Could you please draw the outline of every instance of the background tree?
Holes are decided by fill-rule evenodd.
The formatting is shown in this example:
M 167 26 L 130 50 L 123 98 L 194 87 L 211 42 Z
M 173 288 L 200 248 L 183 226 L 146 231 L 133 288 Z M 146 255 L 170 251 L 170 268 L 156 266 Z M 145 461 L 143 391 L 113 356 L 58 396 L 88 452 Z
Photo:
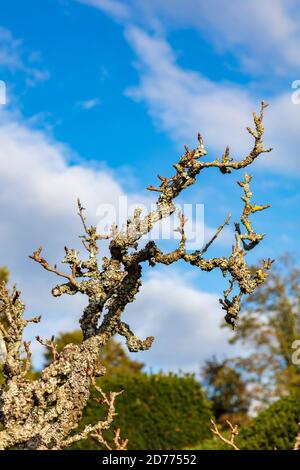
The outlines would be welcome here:
M 202 384 L 206 392 L 207 398 L 212 402 L 212 409 L 214 416 L 219 423 L 223 424 L 228 420 L 234 423 L 245 423 L 248 419 L 247 414 L 250 404 L 250 397 L 247 389 L 247 385 L 243 379 L 241 373 L 230 365 L 229 360 L 218 361 L 214 356 L 212 359 L 206 360 L 201 372 L 201 375 L 203 379 Z
M 241 428 L 238 440 L 241 449 L 258 450 L 290 450 L 288 449 L 300 450 L 298 446 L 299 445 L 300 399 L 300 388 L 294 390 L 287 396 L 281 398 L 260 413 L 252 421 L 249 425 Z
M 105 390 L 124 390 L 124 393 L 118 402 L 117 414 L 113 424 L 122 430 L 122 434 L 128 438 L 128 449 L 141 449 L 145 450 L 156 449 L 180 449 L 194 445 L 198 442 L 210 436 L 209 421 L 212 413 L 210 405 L 206 398 L 201 386 L 194 376 L 190 374 L 147 374 L 143 373 L 122 375 L 107 374 L 99 380 Z M 82 420 L 79 427 L 81 430 L 85 425 L 95 423 L 103 418 L 103 411 L 94 400 L 93 390 L 90 399 L 84 411 Z M 90 439 L 76 443 L 72 448 L 79 449 L 97 449 L 97 443 Z M 113 440 L 112 429 L 107 432 L 109 440 Z
M 300 450 L 300 429 L 299 425 L 300 419 L 300 408 L 299 406 L 300 392 L 299 388 L 292 391 L 290 395 L 279 399 L 272 404 L 266 409 L 262 411 L 244 427 L 240 428 L 227 420 L 227 430 L 221 430 L 214 420 L 211 420 L 211 430 L 213 437 L 210 439 L 205 439 L 197 448 L 204 450 L 213 448 L 215 450 L 229 450 L 229 448 L 237 450 Z
M 239 327 L 230 343 L 242 343 L 244 351 L 246 346 L 251 352 L 245 357 L 239 357 L 234 360 L 235 365 L 241 369 L 248 382 L 253 397 L 262 403 L 271 401 L 275 398 L 286 395 L 300 385 L 300 366 L 293 363 L 293 342 L 300 339 L 300 271 L 294 259 L 289 255 L 285 255 L 275 264 L 265 284 L 248 297 L 245 303 L 245 312 L 240 321 Z
M 121 344 L 113 339 L 111 339 L 102 349 L 99 359 L 110 375 L 120 374 L 121 375 L 135 374 L 141 372 L 145 364 L 131 359 L 125 351 Z M 82 330 L 74 330 L 76 331 L 59 334 L 55 339 L 58 352 L 61 352 L 67 344 L 73 344 L 80 345 L 83 340 Z M 52 359 L 52 353 L 47 349 L 44 354 L 46 362 L 46 366 L 50 364 Z
M 7 283 L 9 279 L 9 270 L 5 267 L 0 267 L 0 282 L 4 282 Z

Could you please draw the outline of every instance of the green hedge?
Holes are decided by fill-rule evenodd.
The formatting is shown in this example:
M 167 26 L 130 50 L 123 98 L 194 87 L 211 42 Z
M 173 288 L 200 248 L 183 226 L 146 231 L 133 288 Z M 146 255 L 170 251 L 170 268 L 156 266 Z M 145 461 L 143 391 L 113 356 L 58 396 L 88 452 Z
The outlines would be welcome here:
M 117 398 L 117 407 L 118 416 L 115 417 L 114 428 L 121 427 L 121 436 L 129 440 L 128 449 L 179 449 L 194 445 L 210 435 L 209 426 L 209 420 L 211 415 L 210 406 L 206 400 L 199 384 L 192 375 L 179 376 L 159 374 L 155 375 L 138 374 L 130 376 L 124 376 L 104 377 L 98 381 L 104 391 L 118 391 L 124 389 L 124 393 Z M 85 411 L 80 428 L 89 423 L 94 423 L 103 417 L 103 406 L 99 406 L 92 398 Z M 96 443 L 89 439 L 72 446 L 73 449 L 99 449 Z M 112 437 L 112 431 L 107 431 L 106 436 Z
M 286 397 L 280 399 L 258 415 L 251 423 L 249 427 L 241 430 L 238 442 L 240 448 L 245 449 L 274 450 L 272 449 L 285 450 L 292 449 L 298 430 L 298 424 L 300 421 L 300 390 Z

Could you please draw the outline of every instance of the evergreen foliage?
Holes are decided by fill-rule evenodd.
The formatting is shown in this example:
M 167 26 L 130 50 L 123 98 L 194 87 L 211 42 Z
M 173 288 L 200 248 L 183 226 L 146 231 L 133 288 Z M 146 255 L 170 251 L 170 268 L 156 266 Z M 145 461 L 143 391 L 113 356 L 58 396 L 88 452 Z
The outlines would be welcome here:
M 178 376 L 172 374 L 166 375 L 161 374 L 149 375 L 140 373 L 135 375 L 118 375 L 104 377 L 98 381 L 104 391 L 109 390 L 115 391 L 124 390 L 124 394 L 118 398 L 117 407 L 118 414 L 114 419 L 114 428 L 120 427 L 123 438 L 128 438 L 128 449 L 158 450 L 163 449 L 181 449 L 185 447 L 190 447 L 210 436 L 209 421 L 211 414 L 209 402 L 206 400 L 199 384 L 192 375 Z M 85 424 L 97 422 L 103 415 L 103 408 L 93 400 L 93 393 L 80 424 L 81 429 Z M 71 448 L 75 449 L 99 449 L 99 445 L 89 439 L 80 442 Z M 109 430 L 107 436 L 112 439 L 114 430 Z

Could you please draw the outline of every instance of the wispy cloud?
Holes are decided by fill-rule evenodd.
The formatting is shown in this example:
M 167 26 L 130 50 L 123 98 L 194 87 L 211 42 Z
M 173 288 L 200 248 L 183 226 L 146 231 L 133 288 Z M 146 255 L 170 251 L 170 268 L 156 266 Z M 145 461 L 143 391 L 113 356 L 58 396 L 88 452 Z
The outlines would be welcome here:
M 100 105 L 101 105 L 101 100 L 98 98 L 94 98 L 90 99 L 82 101 L 78 101 L 77 104 L 81 109 L 85 110 L 89 110 Z
M 102 10 L 117 20 L 128 24 L 128 20 L 144 28 L 159 31 L 167 31 L 177 28 L 192 28 L 197 31 L 214 45 L 218 53 L 228 52 L 239 61 L 239 65 L 246 70 L 257 74 L 269 74 L 271 71 L 279 75 L 285 75 L 291 68 L 296 72 L 300 64 L 299 50 L 300 46 L 300 14 L 298 0 L 252 0 L 248 2 L 243 0 L 226 0 L 226 8 L 222 8 L 219 0 L 212 0 L 208 2 L 204 0 L 146 0 L 142 2 L 138 0 L 115 1 L 111 0 L 79 0 L 83 3 L 88 4 Z
M 125 94 L 135 100 L 145 103 L 155 125 L 166 132 L 172 140 L 179 144 L 194 144 L 194 138 L 199 130 L 204 136 L 206 144 L 211 151 L 220 155 L 229 143 L 234 157 L 240 158 L 251 148 L 252 140 L 245 130 L 246 126 L 251 125 L 251 116 L 253 111 L 257 110 L 261 99 L 265 98 L 271 105 L 266 114 L 266 146 L 273 146 L 275 151 L 262 157 L 256 166 L 299 177 L 300 173 L 297 150 L 300 146 L 300 136 L 298 129 L 300 106 L 292 103 L 292 89 L 286 89 L 270 96 L 259 96 L 257 92 L 259 88 L 257 83 L 255 88 L 232 82 L 213 81 L 205 76 L 205 65 L 200 65 L 197 71 L 186 69 L 178 64 L 176 54 L 166 39 L 165 30 L 171 27 L 194 27 L 203 30 L 211 42 L 217 46 L 220 52 L 229 49 L 239 59 L 242 66 L 250 66 L 252 61 L 258 69 L 262 64 L 269 74 L 290 72 L 299 66 L 300 29 L 294 0 L 285 2 L 281 0 L 267 1 L 262 5 L 258 0 L 247 2 L 229 0 L 225 11 L 221 9 L 217 0 L 208 3 L 203 0 L 188 0 L 184 3 L 179 0 L 160 2 L 155 0 L 142 2 L 129 1 L 126 5 L 130 10 L 130 22 L 127 15 L 123 20 L 125 35 L 136 56 L 135 65 L 139 75 L 138 85 L 128 87 Z M 85 2 L 103 10 L 101 2 L 86 0 Z
M 137 57 L 137 68 L 140 79 L 138 85 L 127 89 L 127 95 L 138 101 L 144 101 L 147 105 L 151 115 L 158 126 L 168 132 L 169 136 L 177 142 L 190 144 L 200 129 L 205 137 L 206 143 L 219 151 L 223 151 L 228 142 L 228 136 L 234 132 L 236 150 L 246 149 L 247 137 L 243 130 L 248 123 L 253 109 L 253 98 L 241 87 L 228 84 L 216 84 L 199 73 L 184 69 L 177 65 L 175 53 L 164 38 L 150 35 L 138 27 L 129 27 L 126 32 L 126 36 Z
M 14 39 L 11 32 L 7 28 L 0 27 L 0 66 L 8 68 L 14 70 L 22 67 L 22 62 L 19 51 L 23 41 Z
M 205 0 L 188 0 L 184 2 L 180 0 L 167 0 L 163 3 L 157 0 L 146 2 L 148 6 L 147 11 L 159 21 L 165 25 L 180 27 L 191 27 L 197 30 L 205 37 L 214 44 L 219 52 L 227 51 L 238 59 L 242 67 L 251 72 L 269 74 L 272 69 L 272 73 L 286 74 L 287 68 L 297 70 L 300 64 L 299 48 L 300 46 L 299 5 L 297 0 L 253 0 L 249 2 L 241 0 L 226 0 L 226 8 L 222 8 L 219 0 L 213 0 L 209 2 Z
M 208 79 L 200 73 L 182 68 L 176 61 L 176 55 L 166 40 L 159 36 L 152 36 L 139 28 L 135 27 L 127 27 L 126 36 L 137 57 L 136 67 L 139 73 L 139 82 L 137 86 L 128 88 L 127 95 L 136 100 L 145 102 L 152 117 L 157 126 L 167 132 L 170 138 L 181 144 L 185 142 L 189 144 L 199 130 L 204 136 L 206 144 L 210 149 L 219 154 L 223 152 L 227 144 L 231 146 L 232 153 L 236 158 L 240 158 L 251 148 L 252 142 L 244 128 L 251 123 L 251 116 L 253 111 L 258 109 L 260 97 L 255 96 L 244 87 L 233 83 L 216 83 Z M 274 151 L 270 154 L 265 155 L 258 161 L 258 166 L 267 167 L 272 171 L 300 176 L 300 168 L 298 162 L 298 150 L 300 143 L 299 125 L 300 105 L 293 104 L 290 92 L 280 94 L 269 99 L 271 105 L 266 114 L 266 146 L 273 145 Z M 284 160 L 285 165 L 280 164 Z
M 10 30 L 7 29 L 0 26 L 0 68 L 13 72 L 20 71 L 24 73 L 26 77 L 26 81 L 27 85 L 32 86 L 36 84 L 37 82 L 47 80 L 49 77 L 49 72 L 39 66 L 40 56 L 39 54 L 32 51 L 27 51 L 23 44 L 23 40 L 15 38 Z

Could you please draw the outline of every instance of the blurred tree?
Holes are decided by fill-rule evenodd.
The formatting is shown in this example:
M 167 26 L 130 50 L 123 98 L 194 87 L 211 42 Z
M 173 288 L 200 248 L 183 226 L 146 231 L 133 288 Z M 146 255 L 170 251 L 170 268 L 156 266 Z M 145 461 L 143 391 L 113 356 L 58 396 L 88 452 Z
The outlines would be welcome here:
M 300 396 L 300 390 L 294 390 L 289 396 L 281 398 L 271 405 L 265 410 L 260 413 L 247 427 L 241 429 L 238 439 L 239 444 L 242 449 L 259 450 L 292 450 L 295 443 L 295 438 L 299 429 L 300 413 L 300 408 L 299 404 Z
M 9 270 L 5 267 L 0 267 L 0 282 L 4 282 L 3 281 L 7 283 L 9 279 Z
M 138 373 L 140 374 L 109 375 L 99 378 L 98 383 L 105 390 L 117 391 L 121 390 L 125 391 L 118 403 L 117 414 L 114 420 L 114 426 L 122 430 L 122 434 L 128 438 L 128 450 L 149 450 L 153 449 L 157 450 L 180 449 L 192 446 L 210 436 L 209 425 L 209 419 L 211 415 L 211 409 L 210 404 L 206 399 L 201 386 L 192 374 L 152 374 Z M 95 394 L 92 390 L 92 395 L 84 412 L 79 429 L 103 419 L 103 410 L 95 400 Z M 92 438 L 75 444 L 71 449 L 84 450 L 96 450 L 100 448 Z M 110 443 L 113 439 L 113 428 L 106 432 L 107 439 Z
M 100 361 L 103 366 L 105 366 L 110 374 L 134 374 L 139 372 L 143 369 L 144 365 L 143 363 L 130 359 L 119 342 L 111 339 L 101 351 Z M 57 336 L 55 340 L 59 351 L 61 351 L 68 343 L 77 344 L 81 344 L 83 339 L 81 330 L 75 330 L 74 332 L 62 333 Z M 44 355 L 47 366 L 51 361 L 51 351 L 47 350 Z
M 243 379 L 239 371 L 230 366 L 229 361 L 218 361 L 214 356 L 212 359 L 206 360 L 201 373 L 203 380 L 202 385 L 207 394 L 207 398 L 211 401 L 213 413 L 217 421 L 222 424 L 227 420 L 233 422 L 244 423 L 248 420 L 247 415 L 250 404 L 250 397 L 247 389 L 247 385 Z
M 265 283 L 247 299 L 245 306 L 247 310 L 240 320 L 239 326 L 230 342 L 239 343 L 251 351 L 247 357 L 234 359 L 235 365 L 240 368 L 246 376 L 252 392 L 252 396 L 261 403 L 268 403 L 278 397 L 286 395 L 300 385 L 300 365 L 293 360 L 293 354 L 297 345 L 294 340 L 300 340 L 300 271 L 291 255 L 285 255 L 274 265 Z

